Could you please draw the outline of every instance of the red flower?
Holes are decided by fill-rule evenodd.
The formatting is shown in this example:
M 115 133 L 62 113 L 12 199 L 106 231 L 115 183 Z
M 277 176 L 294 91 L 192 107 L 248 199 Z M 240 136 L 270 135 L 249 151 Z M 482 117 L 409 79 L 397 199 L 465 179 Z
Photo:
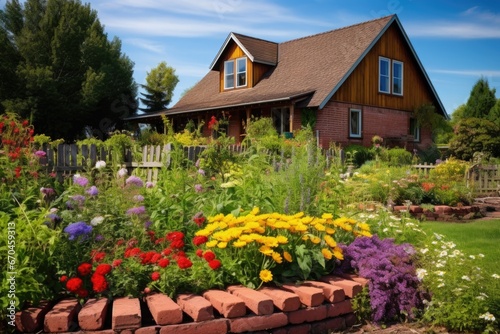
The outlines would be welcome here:
M 83 282 L 80 278 L 74 277 L 76 278 L 72 278 L 67 281 L 66 286 L 67 290 L 73 293 L 75 293 L 81 289 L 83 284 Z
M 160 273 L 156 271 L 151 274 L 151 279 L 154 281 L 156 281 L 160 279 Z
M 180 257 L 177 259 L 177 263 L 180 269 L 186 269 L 191 267 L 192 266 L 192 262 L 186 257 Z
M 206 251 L 203 255 L 204 259 L 208 262 L 209 262 L 215 259 L 216 257 L 215 253 L 214 253 L 211 251 Z
M 203 250 L 201 249 L 197 249 L 196 252 L 196 256 L 200 257 L 201 259 L 203 256 Z
M 111 272 L 112 268 L 112 266 L 108 264 L 99 264 L 96 269 L 94 274 L 105 275 Z
M 167 267 L 170 263 L 171 262 L 167 259 L 162 259 L 158 261 L 158 265 L 163 268 Z
M 22 123 L 22 124 L 23 127 L 27 127 L 29 125 L 29 121 L 28 120 L 24 120 Z
M 173 240 L 171 243 L 170 247 L 174 249 L 182 249 L 184 246 L 185 245 L 183 240 Z
M 92 269 L 92 265 L 89 263 L 83 263 L 78 266 L 77 270 L 80 276 L 86 276 L 90 274 Z
M 170 255 L 172 251 L 172 249 L 168 248 L 165 249 L 161 252 L 166 256 Z
M 82 288 L 83 289 L 79 289 L 76 293 L 80 298 L 86 298 L 89 294 L 89 293 L 86 289 Z
M 61 283 L 67 282 L 68 281 L 68 277 L 66 275 L 62 275 L 64 276 L 61 276 L 59 280 L 60 280 Z
M 152 257 L 150 261 L 150 263 L 154 264 L 155 263 L 159 261 L 161 259 L 162 255 L 159 253 L 155 253 Z
M 161 257 L 161 254 L 159 254 L 154 251 L 149 251 L 145 253 L 143 253 L 139 255 L 141 259 L 141 264 L 149 264 L 149 263 L 153 264 L 157 262 Z
M 199 246 L 207 242 L 208 241 L 208 237 L 204 236 L 195 236 L 193 239 L 193 241 L 194 245 Z
M 104 276 L 100 274 L 94 273 L 91 278 L 91 282 L 93 283 L 93 289 L 96 293 L 100 293 L 105 291 L 108 288 L 108 284 Z
M 126 250 L 124 256 L 127 258 L 135 256 L 141 253 L 141 252 L 140 248 L 136 248 L 138 247 L 134 248 L 130 248 Z
M 107 253 L 102 252 L 92 251 L 91 253 L 92 259 L 93 261 L 98 262 L 102 261 L 105 258 L 106 254 Z
M 21 166 L 17 166 L 15 169 L 15 176 L 16 178 L 20 178 L 21 174 L 22 167 Z
M 221 264 L 221 261 L 220 261 L 216 259 L 209 261 L 208 264 L 212 270 L 216 270 L 216 269 L 220 268 Z
M 200 228 L 202 226 L 206 219 L 206 218 L 202 216 L 200 217 L 194 217 L 193 220 Z
M 215 116 L 211 116 L 211 118 L 208 124 L 208 127 L 211 131 L 217 123 L 217 120 Z
M 422 187 L 425 192 L 429 192 L 431 190 L 435 187 L 435 184 L 433 183 L 427 182 L 423 182 L 422 185 Z
M 169 241 L 182 240 L 184 238 L 184 234 L 182 232 L 176 231 L 175 232 L 171 232 L 166 235 L 166 237 Z
M 112 262 L 112 266 L 115 267 L 117 267 L 121 265 L 122 264 L 122 260 L 120 259 L 116 259 Z
M 118 246 L 119 246 L 125 243 L 125 240 L 121 239 L 117 241 L 116 244 Z

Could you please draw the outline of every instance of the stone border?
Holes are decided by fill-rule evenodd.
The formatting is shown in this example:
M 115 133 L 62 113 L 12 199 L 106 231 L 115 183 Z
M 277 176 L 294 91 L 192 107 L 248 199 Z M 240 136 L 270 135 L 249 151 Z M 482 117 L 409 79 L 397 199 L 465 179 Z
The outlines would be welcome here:
M 396 213 L 408 212 L 414 217 L 420 219 L 445 221 L 468 220 L 480 218 L 484 216 L 482 212 L 480 207 L 475 205 L 471 206 L 465 206 L 453 207 L 445 205 L 435 205 L 434 210 L 430 210 L 417 205 L 410 205 L 409 207 L 405 206 L 394 206 L 392 210 Z
M 126 334 L 213 333 L 269 333 L 278 334 L 323 333 L 344 330 L 356 324 L 356 318 L 353 312 L 351 300 L 369 281 L 351 274 L 344 277 L 332 276 L 322 277 L 320 281 L 308 281 L 301 285 L 286 285 L 282 287 L 265 287 L 258 290 L 253 290 L 240 286 L 231 286 L 226 290 L 208 290 L 201 295 L 189 294 L 181 294 L 174 300 L 164 294 L 152 294 L 141 300 L 137 298 L 118 298 L 111 302 L 105 298 L 99 299 L 90 299 L 82 307 L 76 299 L 64 299 L 56 303 L 45 303 L 38 307 L 32 307 L 16 313 L 16 329 L 22 333 L 49 333 Z

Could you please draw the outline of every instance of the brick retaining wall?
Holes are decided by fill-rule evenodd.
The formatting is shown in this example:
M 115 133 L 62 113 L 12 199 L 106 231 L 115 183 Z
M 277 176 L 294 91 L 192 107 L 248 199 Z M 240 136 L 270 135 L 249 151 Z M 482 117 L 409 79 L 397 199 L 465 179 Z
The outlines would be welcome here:
M 240 286 L 231 286 L 226 290 L 208 290 L 201 295 L 189 294 L 181 294 L 174 300 L 163 294 L 151 294 L 143 299 L 135 298 L 118 298 L 110 302 L 106 298 L 89 300 L 82 306 L 74 299 L 64 299 L 56 303 L 44 303 L 38 307 L 29 308 L 16 313 L 16 329 L 23 333 L 51 333 L 134 334 L 204 333 L 202 334 L 248 333 L 298 334 L 303 333 L 329 333 L 346 329 L 354 325 L 356 321 L 350 300 L 367 284 L 368 280 L 354 276 L 325 276 L 319 281 L 308 281 L 299 286 L 287 285 L 280 287 L 265 287 L 256 291 Z

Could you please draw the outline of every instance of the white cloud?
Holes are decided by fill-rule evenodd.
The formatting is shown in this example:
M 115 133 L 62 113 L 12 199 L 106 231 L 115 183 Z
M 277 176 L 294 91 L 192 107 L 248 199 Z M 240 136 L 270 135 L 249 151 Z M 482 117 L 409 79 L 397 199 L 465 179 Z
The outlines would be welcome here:
M 125 43 L 144 50 L 159 54 L 164 54 L 166 51 L 164 45 L 160 43 L 153 41 L 145 39 L 131 38 L 127 38 L 122 41 Z

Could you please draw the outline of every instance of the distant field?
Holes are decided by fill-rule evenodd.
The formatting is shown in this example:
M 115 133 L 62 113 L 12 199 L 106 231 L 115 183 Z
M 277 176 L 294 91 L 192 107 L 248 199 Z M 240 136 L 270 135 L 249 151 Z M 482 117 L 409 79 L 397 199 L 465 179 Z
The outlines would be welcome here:
M 466 223 L 456 223 L 429 221 L 423 222 L 421 226 L 427 233 L 432 232 L 444 235 L 448 241 L 452 241 L 456 244 L 458 249 L 469 255 L 475 255 L 478 262 L 478 266 L 482 268 L 489 273 L 495 273 L 500 275 L 500 220 L 496 219 L 494 220 L 478 220 Z M 483 253 L 485 257 L 481 259 L 476 256 Z

